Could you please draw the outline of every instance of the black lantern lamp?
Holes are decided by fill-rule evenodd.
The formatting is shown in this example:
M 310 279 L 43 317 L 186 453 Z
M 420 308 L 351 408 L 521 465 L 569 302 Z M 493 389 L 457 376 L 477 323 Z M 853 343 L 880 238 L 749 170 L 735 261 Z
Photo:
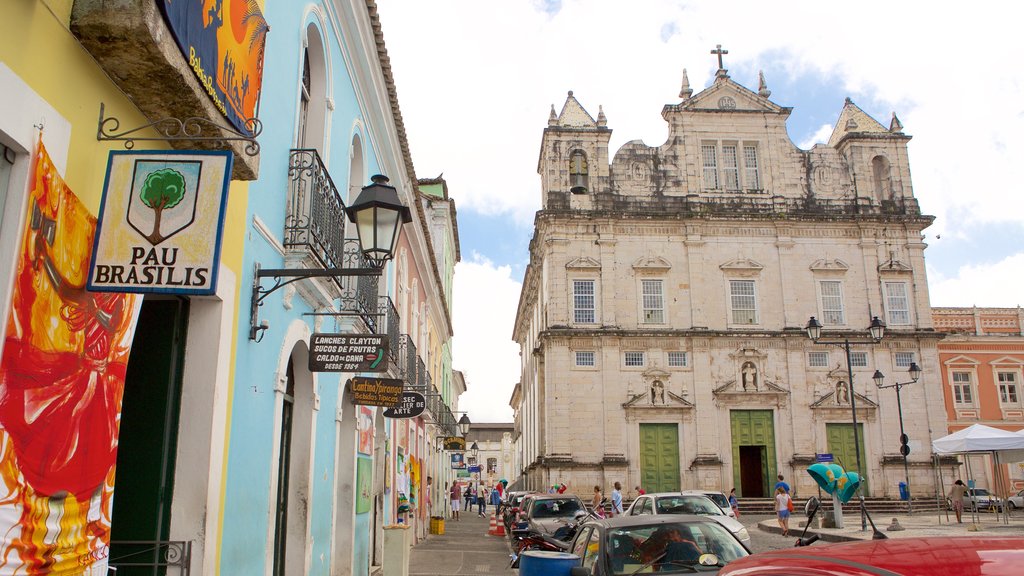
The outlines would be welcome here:
M 868 329 L 871 338 L 877 342 L 882 340 L 886 326 L 877 316 L 874 315 Z
M 389 179 L 382 175 L 375 175 L 370 179 L 373 183 L 362 188 L 360 194 L 350 207 L 345 208 L 346 213 L 351 221 L 355 223 L 361 249 L 365 258 L 372 267 L 380 269 L 394 254 L 402 224 L 410 222 L 412 218 L 410 209 L 400 203 L 396 188 L 388 184 Z
M 458 421 L 458 425 L 464 437 L 467 435 L 470 428 L 471 423 L 469 418 L 467 414 L 463 414 Z

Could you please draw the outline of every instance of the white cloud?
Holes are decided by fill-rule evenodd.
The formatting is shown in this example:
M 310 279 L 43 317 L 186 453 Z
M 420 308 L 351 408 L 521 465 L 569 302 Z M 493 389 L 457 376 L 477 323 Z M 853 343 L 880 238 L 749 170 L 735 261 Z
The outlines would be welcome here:
M 962 266 L 955 277 L 946 277 L 929 267 L 929 285 L 931 306 L 954 307 L 980 306 L 985 307 L 1013 307 L 1024 304 L 1024 251 L 994 263 Z
M 508 403 L 520 373 L 518 345 L 512 341 L 512 331 L 521 284 L 511 278 L 511 267 L 499 266 L 477 255 L 473 255 L 471 261 L 463 261 L 456 266 L 454 284 L 456 304 L 453 316 L 455 336 L 453 340 L 453 367 L 464 372 L 469 390 L 459 398 L 459 410 L 468 410 L 470 419 L 475 422 L 512 422 L 512 411 Z
M 801 149 L 809 149 L 818 143 L 827 143 L 833 131 L 834 126 L 829 124 L 824 124 L 813 134 L 803 141 L 797 144 Z

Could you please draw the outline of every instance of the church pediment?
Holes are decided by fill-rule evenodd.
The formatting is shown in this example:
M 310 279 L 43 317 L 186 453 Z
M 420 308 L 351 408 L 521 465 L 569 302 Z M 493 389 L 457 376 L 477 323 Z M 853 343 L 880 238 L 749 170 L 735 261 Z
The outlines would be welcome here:
M 789 395 L 789 391 L 777 383 L 764 379 L 757 384 L 757 388 L 753 388 L 748 384 L 747 389 L 744 389 L 741 380 L 731 380 L 713 390 L 713 395 L 718 396 L 730 395 L 734 394 L 739 395 Z
M 694 404 L 682 397 L 670 391 L 660 390 L 653 386 L 651 390 L 647 390 L 639 393 L 630 395 L 626 402 L 622 404 L 623 408 L 628 410 L 632 409 L 641 410 L 690 410 L 694 408 Z
M 600 262 L 590 257 L 580 257 L 568 262 L 565 267 L 566 269 L 579 270 L 599 270 L 601 266 Z
M 892 134 L 889 130 L 857 106 L 851 99 L 847 97 L 842 111 L 828 142 L 828 146 L 835 147 L 846 137 L 865 136 L 869 137 Z M 901 124 L 898 129 L 903 129 Z
M 757 274 L 765 267 L 752 259 L 740 258 L 729 261 L 720 265 L 719 268 L 724 271 L 740 274 Z
M 634 269 L 650 271 L 665 271 L 671 269 L 671 264 L 665 259 L 659 256 L 646 256 L 635 261 L 632 266 Z
M 824 394 L 809 407 L 814 410 L 835 410 L 846 415 L 851 415 L 851 406 L 847 392 L 845 388 L 841 390 L 837 389 Z M 874 414 L 878 405 L 869 398 L 856 392 L 857 411 L 867 413 Z
M 849 267 L 845 262 L 839 259 L 819 259 L 812 263 L 809 269 L 814 272 L 838 272 L 840 273 L 848 271 Z
M 778 105 L 737 83 L 732 80 L 727 76 L 719 76 L 711 86 L 684 102 L 682 106 L 685 110 L 743 111 L 781 113 L 786 110 Z
M 549 125 L 570 128 L 598 128 L 598 123 L 582 106 L 575 98 L 572 91 L 570 91 L 559 115 L 555 117 L 553 108 Z
M 881 273 L 910 273 L 914 270 L 910 265 L 896 258 L 890 258 L 878 266 L 878 271 Z

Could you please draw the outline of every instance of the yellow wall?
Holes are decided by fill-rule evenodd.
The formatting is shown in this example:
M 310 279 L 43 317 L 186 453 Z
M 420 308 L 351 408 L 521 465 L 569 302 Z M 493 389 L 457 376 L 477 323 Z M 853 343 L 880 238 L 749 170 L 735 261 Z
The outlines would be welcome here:
M 88 52 L 80 45 L 68 27 L 73 0 L 3 0 L 0 15 L 0 60 L 71 123 L 72 127 L 65 181 L 94 215 L 98 213 L 109 150 L 123 149 L 123 143 L 114 141 L 97 142 L 96 134 L 100 103 L 105 103 L 106 115 L 119 118 L 121 129 L 133 128 L 149 123 L 110 80 Z M 234 182 L 230 189 L 222 251 L 222 264 L 232 269 L 237 277 L 240 267 L 244 238 L 248 183 Z M 136 145 L 136 149 L 164 149 L 168 147 L 159 142 L 143 142 Z M 35 124 L 40 119 L 25 119 Z M 43 143 L 47 142 L 44 128 Z

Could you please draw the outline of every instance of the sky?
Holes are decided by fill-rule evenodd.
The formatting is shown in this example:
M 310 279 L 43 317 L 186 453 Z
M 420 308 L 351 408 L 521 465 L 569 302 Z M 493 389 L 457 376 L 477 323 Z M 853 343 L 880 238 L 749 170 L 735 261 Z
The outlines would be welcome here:
M 886 127 L 894 111 L 908 134 L 913 190 L 923 212 L 937 218 L 925 232 L 927 269 L 932 306 L 1017 306 L 1024 303 L 1020 288 L 1024 275 L 1024 188 L 1009 168 L 1024 162 L 1024 50 L 1016 21 L 1002 2 L 940 3 L 873 1 L 846 2 L 609 0 L 378 0 L 378 8 L 417 178 L 444 177 L 456 203 L 462 260 L 455 269 L 453 365 L 465 374 L 469 390 L 458 401 L 474 422 L 512 422 L 508 401 L 520 375 L 519 348 L 512 340 L 512 329 L 541 193 L 537 166 L 541 139 L 552 104 L 559 113 L 569 90 L 594 118 L 602 105 L 612 131 L 610 155 L 628 141 L 639 140 L 650 146 L 663 145 L 668 131 L 660 112 L 665 104 L 677 104 L 684 67 L 695 93 L 709 86 L 717 69 L 716 44 L 729 51 L 723 62 L 733 81 L 757 91 L 759 70 L 764 72 L 773 103 L 794 108 L 787 125 L 792 141 L 803 150 L 827 139 L 847 97 Z

